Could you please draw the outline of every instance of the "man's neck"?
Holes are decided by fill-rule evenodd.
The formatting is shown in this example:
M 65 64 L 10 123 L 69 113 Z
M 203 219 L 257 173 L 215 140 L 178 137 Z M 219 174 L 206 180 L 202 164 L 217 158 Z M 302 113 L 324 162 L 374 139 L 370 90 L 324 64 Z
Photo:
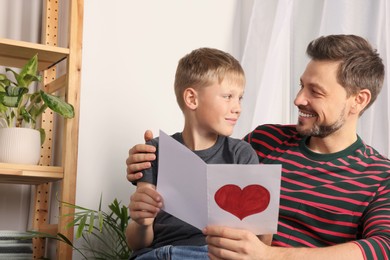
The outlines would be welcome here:
M 354 134 L 347 137 L 347 136 L 344 137 L 336 135 L 332 135 L 325 137 L 312 137 L 308 138 L 307 147 L 314 152 L 322 154 L 329 154 L 339 152 L 347 148 L 357 141 L 357 136 L 355 132 Z

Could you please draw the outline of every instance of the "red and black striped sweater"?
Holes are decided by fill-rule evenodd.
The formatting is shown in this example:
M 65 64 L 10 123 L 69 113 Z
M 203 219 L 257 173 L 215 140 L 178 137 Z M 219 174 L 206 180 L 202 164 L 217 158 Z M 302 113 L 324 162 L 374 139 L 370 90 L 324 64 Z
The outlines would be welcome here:
M 257 152 L 260 162 L 266 164 L 282 164 L 282 177 L 278 232 L 274 236 L 273 245 L 287 247 L 323 247 L 351 241 L 355 241 L 360 247 L 366 259 L 386 259 L 390 254 L 390 161 L 381 155 L 374 149 L 366 144 L 358 137 L 357 141 L 345 150 L 332 154 L 318 154 L 310 151 L 305 144 L 308 138 L 299 135 L 293 125 L 263 125 L 258 127 L 244 138 Z

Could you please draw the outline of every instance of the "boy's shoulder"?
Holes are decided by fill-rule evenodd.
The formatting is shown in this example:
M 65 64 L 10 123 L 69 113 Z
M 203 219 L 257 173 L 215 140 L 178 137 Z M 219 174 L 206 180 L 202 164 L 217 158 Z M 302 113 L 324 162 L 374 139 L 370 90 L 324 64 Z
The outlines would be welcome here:
M 156 137 L 146 142 L 146 144 L 152 145 L 156 147 L 157 149 L 158 147 L 159 141 L 159 137 Z M 182 138 L 181 132 L 178 132 L 169 136 L 173 137 L 172 138 L 181 143 L 183 143 Z
M 224 136 L 221 138 L 224 138 L 226 143 L 228 143 L 232 145 L 248 145 L 248 143 L 242 139 L 237 138 L 228 136 Z
M 253 150 L 252 146 L 249 143 L 242 139 L 231 137 L 224 136 L 223 138 L 224 138 L 225 147 L 229 147 L 228 150 L 232 152 Z

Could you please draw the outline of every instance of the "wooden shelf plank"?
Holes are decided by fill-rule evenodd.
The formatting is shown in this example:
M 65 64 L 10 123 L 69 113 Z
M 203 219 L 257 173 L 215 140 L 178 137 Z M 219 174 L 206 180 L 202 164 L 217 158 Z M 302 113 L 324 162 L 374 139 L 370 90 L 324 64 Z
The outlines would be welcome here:
M 0 163 L 0 183 L 25 184 L 30 184 L 30 185 L 56 181 L 62 180 L 64 175 L 63 172 L 64 172 L 63 167 L 53 166 L 24 165 L 20 164 L 12 164 Z
M 10 67 L 20 68 L 34 55 L 38 52 L 38 67 L 39 71 L 47 69 L 67 58 L 69 54 L 69 49 L 53 46 L 40 44 L 9 39 L 0 38 L 0 65 Z

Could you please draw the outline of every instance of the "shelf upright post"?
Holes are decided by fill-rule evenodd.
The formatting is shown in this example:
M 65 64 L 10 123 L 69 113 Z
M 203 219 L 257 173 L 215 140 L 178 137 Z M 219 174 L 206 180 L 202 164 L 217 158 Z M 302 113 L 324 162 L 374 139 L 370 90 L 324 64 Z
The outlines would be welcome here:
M 75 117 L 69 120 L 65 120 L 65 124 L 63 136 L 62 156 L 63 160 L 62 164 L 64 168 L 64 177 L 61 185 L 62 195 L 62 200 L 71 204 L 75 204 L 77 170 L 78 148 L 79 125 L 80 91 L 81 82 L 82 52 L 83 19 L 84 7 L 84 0 L 69 0 L 68 42 L 69 54 L 67 61 L 67 85 L 65 94 L 67 101 L 74 106 L 75 113 Z M 72 228 L 66 228 L 66 224 L 74 219 L 67 215 L 74 213 L 74 208 L 60 206 L 58 227 L 59 232 L 66 235 L 72 241 L 74 232 Z M 57 251 L 57 259 L 62 259 L 67 260 L 72 258 L 72 248 L 62 243 L 58 242 Z
M 35 186 L 35 200 L 33 224 L 33 229 L 47 232 L 49 224 L 50 201 L 52 185 L 51 183 L 44 183 Z M 41 40 L 42 44 L 53 46 L 58 46 L 58 1 L 45 0 L 43 4 L 42 21 L 42 36 Z M 45 130 L 46 136 L 44 144 L 42 145 L 41 154 L 39 165 L 48 166 L 52 165 L 52 155 L 54 116 L 52 111 L 48 109 L 42 114 L 41 127 Z M 42 238 L 33 238 L 33 259 L 41 259 L 45 254 L 46 241 Z M 56 66 L 54 66 L 42 72 L 42 84 L 44 91 L 46 85 L 56 79 Z

